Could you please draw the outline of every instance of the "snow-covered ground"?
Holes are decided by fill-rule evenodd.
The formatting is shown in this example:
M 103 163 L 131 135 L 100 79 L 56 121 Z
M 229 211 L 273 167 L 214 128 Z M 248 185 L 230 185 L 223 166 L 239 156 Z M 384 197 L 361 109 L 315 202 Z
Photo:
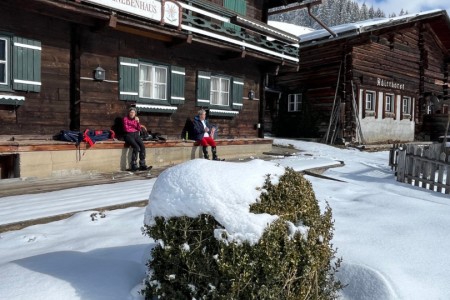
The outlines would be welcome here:
M 345 166 L 330 169 L 323 174 L 341 181 L 335 181 L 308 176 L 322 208 L 328 202 L 332 208 L 335 221 L 334 245 L 338 248 L 338 256 L 345 259 L 338 277 L 347 285 L 342 294 L 342 299 L 450 299 L 450 291 L 448 283 L 450 276 L 450 217 L 450 196 L 396 182 L 388 164 L 388 152 L 367 153 L 352 149 L 340 149 L 316 143 L 276 139 L 276 144 L 291 144 L 302 151 L 293 157 L 276 159 L 273 164 L 284 166 L 290 166 L 297 170 L 329 165 L 339 165 L 342 160 Z M 101 213 L 90 211 L 79 213 L 68 219 L 0 234 L 0 299 L 142 299 L 138 292 L 146 270 L 145 264 L 153 241 L 141 233 L 146 208 L 129 208 Z M 119 201 L 130 202 L 148 198 L 155 183 L 154 179 L 136 182 L 101 185 L 40 194 L 0 198 L 0 224 L 113 204 Z M 260 166 L 267 166 L 267 171 L 274 170 L 274 166 L 268 163 L 223 163 L 211 161 L 217 174 L 240 173 L 243 179 L 261 173 Z M 256 182 L 245 179 L 231 182 L 244 190 L 254 189 Z M 227 181 L 222 184 L 215 182 L 213 191 L 218 197 L 229 192 Z M 192 161 L 192 170 L 188 171 L 194 174 L 200 171 Z M 206 180 L 207 176 L 192 176 L 192 180 Z M 178 197 L 189 191 L 174 191 L 173 195 Z M 241 171 L 243 164 L 249 166 L 245 173 Z M 235 223 L 234 227 L 243 230 L 244 226 Z M 165 191 L 170 196 L 170 187 Z

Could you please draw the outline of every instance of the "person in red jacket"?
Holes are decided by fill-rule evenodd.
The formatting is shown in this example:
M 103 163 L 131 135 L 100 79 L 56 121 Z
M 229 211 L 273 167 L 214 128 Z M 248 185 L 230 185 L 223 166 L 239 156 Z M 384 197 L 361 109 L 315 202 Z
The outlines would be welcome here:
M 128 111 L 128 115 L 123 118 L 123 123 L 125 135 L 124 138 L 125 142 L 131 145 L 133 149 L 131 160 L 131 165 L 130 167 L 131 171 L 142 170 L 146 170 L 150 168 L 146 164 L 145 160 L 146 156 L 146 150 L 142 140 L 140 136 L 141 125 L 139 119 L 136 115 L 136 107 L 131 107 Z M 139 168 L 137 162 L 138 152 L 139 154 Z

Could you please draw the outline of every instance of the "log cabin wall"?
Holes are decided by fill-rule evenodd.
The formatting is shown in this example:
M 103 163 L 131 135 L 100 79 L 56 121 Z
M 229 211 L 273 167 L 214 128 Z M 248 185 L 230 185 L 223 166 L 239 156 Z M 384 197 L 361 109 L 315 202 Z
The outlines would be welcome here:
M 0 11 L 1 18 L 0 31 L 6 33 L 40 41 L 42 46 L 41 72 L 42 83 L 40 92 L 13 92 L 15 96 L 26 97 L 22 106 L 0 105 L 0 135 L 17 135 L 21 134 L 44 135 L 54 135 L 62 129 L 83 130 L 87 128 L 94 129 L 110 129 L 115 123 L 116 119 L 122 117 L 133 102 L 119 101 L 118 80 L 118 61 L 120 56 L 142 59 L 168 65 L 184 66 L 186 72 L 185 91 L 186 101 L 179 105 L 176 113 L 168 114 L 140 112 L 142 122 L 152 131 L 161 133 L 169 138 L 180 138 L 186 119 L 194 117 L 200 107 L 195 105 L 197 71 L 208 71 L 223 75 L 244 78 L 243 96 L 250 90 L 255 90 L 259 99 L 262 60 L 244 58 L 222 59 L 227 52 L 217 48 L 217 44 L 210 47 L 196 43 L 187 43 L 172 47 L 159 40 L 121 32 L 105 27 L 90 27 L 63 21 L 59 19 L 30 12 L 10 6 L 4 6 Z M 210 116 L 211 121 L 220 126 L 219 136 L 224 138 L 243 137 L 257 137 L 258 133 L 255 126 L 258 122 L 259 101 L 243 99 L 243 108 L 236 117 Z M 92 81 L 93 71 L 98 65 L 105 69 L 107 81 Z
M 301 49 L 301 59 L 298 73 L 288 73 L 277 75 L 275 85 L 283 90 L 279 105 L 279 109 L 278 120 L 275 120 L 274 131 L 277 135 L 292 137 L 296 136 L 322 138 L 326 133 L 335 96 L 339 73 L 340 66 L 344 56 L 345 48 L 343 44 L 338 43 L 330 43 Z M 302 105 L 299 111 L 288 111 L 288 98 L 290 94 L 302 94 Z M 342 87 L 338 92 L 338 97 L 342 98 Z M 341 70 L 341 78 L 344 70 Z
M 118 82 L 118 60 L 120 56 L 136 58 L 162 64 L 181 66 L 185 68 L 185 103 L 178 105 L 177 111 L 171 114 L 140 112 L 138 114 L 142 123 L 153 132 L 158 132 L 171 138 L 180 138 L 187 119 L 193 119 L 200 107 L 195 105 L 197 70 L 208 71 L 229 76 L 244 77 L 244 91 L 252 90 L 258 90 L 260 76 L 257 65 L 253 64 L 248 60 L 239 59 L 231 60 L 221 60 L 216 50 L 196 44 L 187 44 L 170 47 L 165 46 L 164 42 L 118 32 L 111 29 L 105 29 L 101 34 L 83 30 L 81 63 L 81 128 L 110 128 L 116 118 L 124 117 L 131 102 L 119 100 Z M 257 137 L 255 126 L 258 121 L 258 101 L 244 99 L 243 108 L 236 117 L 224 117 L 210 116 L 211 122 L 219 125 L 219 137 Z M 93 70 L 100 65 L 106 72 L 107 81 L 99 82 L 91 80 Z
M 70 65 L 70 24 L 53 18 L 49 18 L 29 13 L 21 9 L 13 9 L 9 7 L 1 7 L 0 12 L 0 33 L 8 34 L 41 41 L 42 45 L 41 69 L 42 83 L 40 92 L 14 92 L 14 96 L 20 96 L 25 98 L 24 104 L 20 106 L 8 105 L 0 105 L 0 135 L 23 134 L 54 134 L 61 130 L 70 126 L 70 109 L 69 105 L 70 93 L 70 83 L 69 79 Z
M 363 137 L 366 143 L 372 143 L 392 141 L 414 141 L 415 120 L 417 103 L 420 95 L 420 77 L 422 56 L 419 46 L 420 35 L 417 26 L 411 26 L 407 28 L 394 28 L 378 32 L 372 32 L 369 42 L 353 48 L 352 58 L 354 83 L 356 84 L 358 99 L 359 115 Z M 375 98 L 371 109 L 366 107 L 367 98 L 370 94 Z M 408 108 L 403 108 L 403 101 L 409 101 Z M 391 101 L 389 110 L 386 101 Z M 389 96 L 393 100 L 386 100 Z
M 448 26 L 448 16 L 444 13 L 431 12 L 429 18 L 421 16 L 421 21 L 400 23 L 390 26 L 372 27 L 359 33 L 335 39 L 324 38 L 315 42 L 301 42 L 300 52 L 301 58 L 299 71 L 295 73 L 285 73 L 276 77 L 274 87 L 283 92 L 278 110 L 278 116 L 274 124 L 276 134 L 284 136 L 325 138 L 329 128 L 332 134 L 337 130 L 336 137 L 343 137 L 345 141 L 361 143 L 377 143 L 399 141 L 412 141 L 416 139 L 426 139 L 420 126 L 423 116 L 424 102 L 432 95 L 444 98 L 448 93 L 448 47 L 441 42 L 450 30 Z M 296 93 L 302 94 L 301 110 L 294 112 L 288 112 L 288 96 Z M 373 97 L 373 103 L 366 108 L 367 97 Z M 337 112 L 332 113 L 334 98 L 338 107 Z M 338 120 L 334 123 L 329 123 L 332 115 Z M 355 99 L 356 119 L 353 107 L 353 94 Z M 430 22 L 435 22 L 432 28 Z
M 428 107 L 427 103 L 433 98 L 443 96 L 443 83 L 445 79 L 445 74 L 443 66 L 445 59 L 444 49 L 438 43 L 430 27 L 422 23 L 406 27 L 388 30 L 381 32 L 372 32 L 371 43 L 353 48 L 353 60 L 354 80 L 358 83 L 360 114 L 363 132 L 366 142 L 401 141 L 412 141 L 416 139 L 430 139 L 424 134 L 422 126 L 423 117 L 427 112 Z M 367 114 L 364 109 L 366 92 L 375 92 L 377 104 L 376 111 Z M 391 111 L 386 110 L 386 97 L 393 95 L 395 103 L 391 106 Z M 410 108 L 405 108 L 405 102 L 409 102 Z

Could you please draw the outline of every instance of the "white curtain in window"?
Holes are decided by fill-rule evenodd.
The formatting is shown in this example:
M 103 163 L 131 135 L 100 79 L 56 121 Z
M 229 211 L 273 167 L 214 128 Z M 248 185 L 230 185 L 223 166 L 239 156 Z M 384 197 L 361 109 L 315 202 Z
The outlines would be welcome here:
M 167 72 L 167 68 L 155 67 L 155 82 L 154 86 L 155 90 L 154 97 L 156 99 L 166 99 L 166 88 Z
M 220 78 L 216 77 L 211 77 L 211 98 L 210 100 L 212 105 L 219 105 L 220 103 Z
M 221 94 L 220 105 L 228 106 L 229 104 L 229 96 L 230 82 L 229 80 L 225 78 L 221 78 Z
M 145 98 L 151 98 L 151 89 L 152 84 L 151 81 L 152 77 L 152 73 L 151 66 L 147 65 L 140 65 L 140 72 L 139 76 L 140 84 L 140 91 L 139 93 L 140 97 Z
M 139 84 L 140 89 L 139 94 L 141 98 L 157 99 L 162 100 L 166 100 L 167 88 L 167 67 L 161 67 L 145 64 L 141 64 L 140 67 L 139 79 L 140 85 Z

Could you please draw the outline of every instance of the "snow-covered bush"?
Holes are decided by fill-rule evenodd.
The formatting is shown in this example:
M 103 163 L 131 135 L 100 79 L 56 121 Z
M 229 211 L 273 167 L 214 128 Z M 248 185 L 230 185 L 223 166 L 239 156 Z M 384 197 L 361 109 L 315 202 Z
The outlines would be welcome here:
M 144 292 L 147 299 L 204 299 L 333 299 L 342 285 L 333 277 L 340 260 L 333 262 L 335 253 L 330 242 L 332 237 L 333 225 L 331 211 L 328 206 L 322 215 L 310 183 L 300 174 L 290 169 L 284 169 L 267 162 L 257 161 L 246 163 L 210 162 L 203 160 L 196 160 L 174 167 L 161 174 L 153 188 L 146 214 L 146 233 L 158 243 L 152 250 L 152 257 L 148 263 L 149 273 Z

